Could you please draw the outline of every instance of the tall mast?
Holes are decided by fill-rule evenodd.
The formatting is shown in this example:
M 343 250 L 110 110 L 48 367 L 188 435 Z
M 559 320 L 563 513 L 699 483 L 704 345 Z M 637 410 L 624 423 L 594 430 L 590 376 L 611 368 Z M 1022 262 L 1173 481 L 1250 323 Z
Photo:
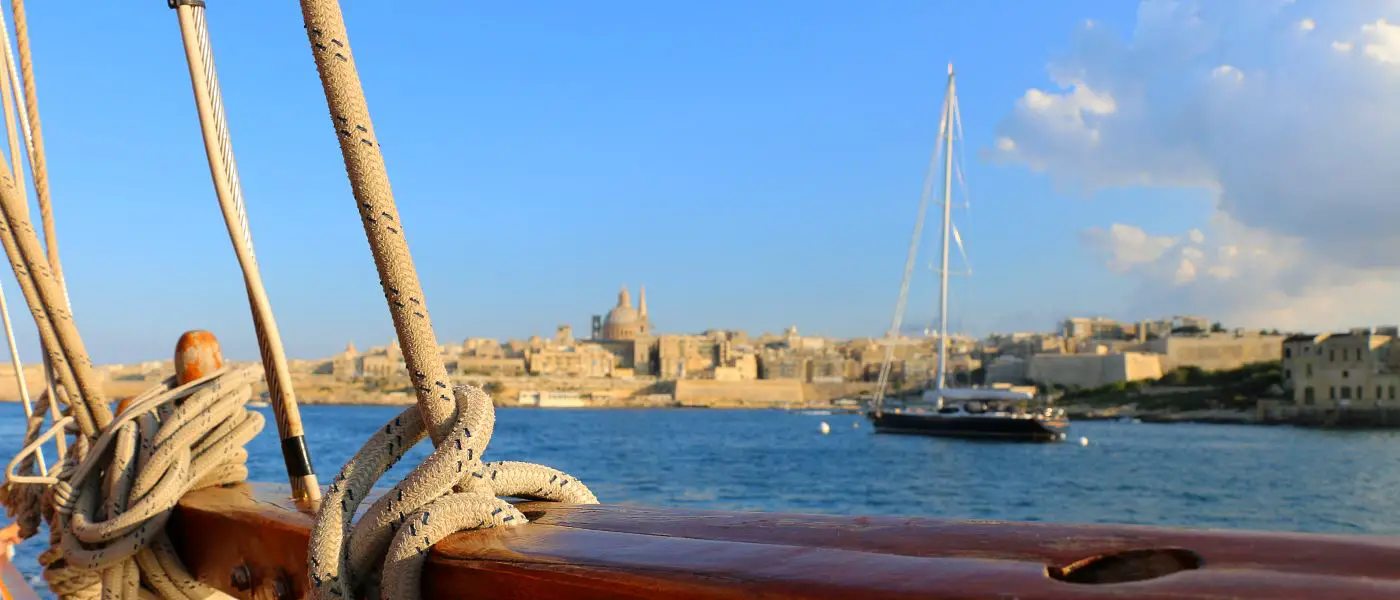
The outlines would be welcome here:
M 943 206 L 942 239 L 942 250 L 940 276 L 940 291 L 939 304 L 940 312 L 938 338 L 938 363 L 935 389 L 941 391 L 945 388 L 948 343 L 947 336 L 949 265 L 949 259 L 951 224 L 951 200 L 953 145 L 953 121 L 956 109 L 956 100 L 953 65 L 950 61 L 948 68 L 948 84 L 944 120 L 949 124 L 946 135 Z
M 945 96 L 939 128 L 938 137 L 931 155 L 926 173 L 916 220 L 909 247 L 899 294 L 891 324 L 885 338 L 885 355 L 882 363 L 874 398 L 874 412 L 878 416 L 883 414 L 883 401 L 891 372 L 895 343 L 898 338 L 923 231 L 926 215 L 932 194 L 935 167 L 946 136 L 951 137 L 953 124 L 952 96 Z

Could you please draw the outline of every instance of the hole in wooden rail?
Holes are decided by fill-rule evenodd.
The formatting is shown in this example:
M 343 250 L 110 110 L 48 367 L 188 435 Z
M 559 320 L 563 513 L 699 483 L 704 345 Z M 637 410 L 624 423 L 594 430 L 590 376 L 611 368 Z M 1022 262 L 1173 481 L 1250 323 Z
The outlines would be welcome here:
M 1103 554 L 1081 559 L 1063 567 L 1047 567 L 1047 575 L 1054 579 L 1075 584 L 1108 584 L 1134 582 L 1152 579 L 1183 571 L 1199 569 L 1205 564 L 1203 558 L 1195 552 L 1180 548 L 1130 550 Z
M 522 514 L 528 521 L 533 522 L 544 516 L 546 514 L 545 511 L 539 510 L 533 511 L 523 511 Z

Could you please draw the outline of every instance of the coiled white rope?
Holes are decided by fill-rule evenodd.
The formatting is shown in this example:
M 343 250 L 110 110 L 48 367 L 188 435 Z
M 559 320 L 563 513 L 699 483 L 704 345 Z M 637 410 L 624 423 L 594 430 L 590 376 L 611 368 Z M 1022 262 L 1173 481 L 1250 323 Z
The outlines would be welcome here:
M 255 366 L 221 369 L 208 376 L 177 387 L 173 377 L 141 395 L 90 444 L 81 435 L 57 477 L 29 477 L 52 486 L 47 518 L 57 543 L 40 558 L 49 587 L 63 599 L 89 600 L 100 597 L 135 600 L 143 595 L 143 581 L 161 597 L 170 599 L 228 597 L 196 580 L 182 565 L 162 529 L 180 498 L 192 490 L 244 481 L 247 477 L 245 445 L 264 427 L 263 415 L 245 409 L 262 369 Z M 56 430 L 34 438 L 10 464 L 6 472 L 11 481 L 26 481 L 15 469 Z M 65 416 L 55 427 L 66 427 L 73 419 Z
M 457 410 L 449 434 L 416 469 L 372 504 L 364 516 L 352 525 L 352 518 L 380 477 L 427 434 L 417 405 L 402 412 L 375 434 L 344 467 L 331 483 L 312 529 L 309 551 L 309 569 L 314 597 L 323 600 L 373 597 L 376 586 L 384 599 L 415 600 L 420 597 L 420 573 L 430 547 L 454 531 L 526 524 L 528 520 L 501 496 L 509 496 L 583 504 L 598 503 L 589 488 L 565 473 L 541 465 L 519 462 L 482 462 L 482 457 L 493 432 L 495 417 L 492 401 L 479 387 L 460 386 L 453 389 Z M 373 564 L 382 561 L 382 584 L 373 577 Z

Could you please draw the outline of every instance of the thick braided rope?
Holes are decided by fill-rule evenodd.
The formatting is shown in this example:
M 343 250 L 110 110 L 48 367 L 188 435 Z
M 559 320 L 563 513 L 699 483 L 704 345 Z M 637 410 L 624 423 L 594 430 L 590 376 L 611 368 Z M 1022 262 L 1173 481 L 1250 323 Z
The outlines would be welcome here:
M 222 369 L 207 377 L 177 387 L 173 378 L 135 398 L 130 406 L 90 443 L 81 435 L 51 489 L 51 529 L 56 540 L 40 559 L 51 589 L 63 599 L 88 600 L 100 597 L 133 600 L 152 593 L 168 599 L 228 597 L 197 581 L 183 566 L 162 530 L 178 500 L 189 491 L 243 481 L 247 476 L 245 444 L 263 428 L 263 416 L 245 409 L 261 371 L 257 366 Z
M 399 340 L 423 418 L 427 419 L 429 434 L 435 444 L 440 444 L 448 432 L 455 406 L 447 372 L 441 358 L 422 290 L 394 200 L 384 159 L 371 122 L 368 107 L 354 62 L 338 0 L 301 0 L 304 21 L 356 202 Z
M 5 44 L 4 53 L 0 55 L 0 64 L 3 64 L 5 73 L 13 77 L 6 77 L 0 73 L 0 99 L 4 104 L 4 112 L 12 163 L 10 171 L 12 180 L 22 179 L 21 156 L 19 149 L 19 135 L 15 117 L 16 106 L 23 107 L 18 101 L 19 88 L 9 44 L 9 35 L 2 19 L 0 19 L 0 40 Z M 0 290 L 0 317 L 7 343 L 22 405 L 26 419 L 30 419 L 34 413 L 22 362 L 19 357 L 7 301 L 4 294 Z M 35 453 L 40 473 L 46 475 L 48 469 L 44 453 L 40 451 Z
M 45 350 L 63 385 L 74 400 L 75 416 L 84 435 L 92 435 L 111 421 L 111 412 L 95 379 L 89 356 L 76 327 L 58 266 L 55 240 L 49 235 L 51 253 L 47 255 L 31 224 L 23 186 L 17 173 L 11 173 L 12 177 L 0 187 L 0 212 L 5 225 L 0 237 L 36 321 Z M 29 142 L 35 147 L 30 157 L 42 211 L 48 204 L 47 178 L 43 163 L 43 150 L 26 19 L 22 0 L 12 0 L 19 51 L 19 66 L 25 86 L 27 113 L 32 130 Z
M 35 318 L 46 354 L 46 365 L 57 365 L 60 379 L 71 395 L 83 388 L 80 381 L 88 376 L 84 368 L 75 369 L 68 363 L 58 343 L 67 334 L 59 332 L 58 320 L 69 314 L 67 297 L 56 269 L 46 269 L 49 259 L 56 256 L 56 247 L 50 245 L 49 257 L 43 257 L 37 262 L 28 259 L 21 253 L 20 246 L 27 243 L 17 231 L 29 228 L 28 205 L 19 167 L 21 151 L 15 115 L 17 106 L 32 165 L 36 154 L 24 104 L 20 103 L 17 97 L 21 92 L 5 23 L 0 19 L 0 41 L 5 42 L 3 61 L 5 73 L 0 75 L 0 93 L 4 98 L 5 122 L 13 163 L 0 170 L 5 176 L 5 185 L 0 186 L 0 202 L 6 221 L 0 235 L 25 297 Z M 39 289 L 45 274 L 55 279 L 62 293 L 62 310 L 51 310 Z M 92 435 L 98 426 L 85 405 L 75 415 L 85 433 Z M 18 25 L 23 26 L 23 7 L 16 3 Z M 41 211 L 47 204 L 47 196 L 41 193 Z M 27 72 L 25 81 L 32 83 L 32 72 Z M 47 187 L 35 185 L 46 194 Z M 62 454 L 64 443 L 60 441 L 59 446 Z
M 12 0 L 12 8 L 15 24 L 15 35 L 18 48 L 20 75 L 25 102 L 19 105 L 19 115 L 29 155 L 33 180 L 41 216 L 48 261 L 51 267 L 58 286 L 62 292 L 65 306 L 70 306 L 66 287 L 59 258 L 41 124 L 32 56 L 30 49 L 26 12 L 23 0 Z
M 477 387 L 450 388 L 420 284 L 409 250 L 351 50 L 339 0 L 301 0 L 304 22 L 353 191 L 418 402 L 384 427 L 348 462 L 331 485 L 317 517 L 309 550 L 309 571 L 315 597 L 325 600 L 357 597 L 376 586 L 366 573 L 387 551 L 381 597 L 407 600 L 420 597 L 419 571 L 431 545 L 452 531 L 526 523 L 525 517 L 498 497 L 508 495 L 581 503 L 597 503 L 592 493 L 570 476 L 546 467 L 519 463 L 481 463 L 495 422 L 491 400 Z M 373 504 L 365 516 L 351 528 L 354 513 L 379 477 L 426 435 L 431 437 L 436 449 L 416 470 Z
M 18 238 L 10 224 L 9 215 L 9 203 L 2 198 L 15 188 L 11 186 L 0 185 L 0 244 L 8 258 L 35 323 L 43 347 L 62 388 L 71 396 L 78 393 L 80 388 L 75 371 L 62 352 L 56 323 L 45 307 L 37 289 L 37 274 L 30 268 L 28 263 L 20 254 Z M 79 403 L 73 407 L 74 415 L 85 435 L 94 435 L 98 428 L 86 405 Z
M 13 3 L 16 26 L 23 29 L 23 36 L 16 36 L 20 47 L 20 61 L 16 60 L 8 25 L 4 19 L 0 19 L 0 41 L 4 46 L 4 60 L 8 77 L 16 94 L 24 93 L 23 103 L 16 98 L 18 118 L 38 199 L 47 254 L 64 297 L 65 305 L 72 308 L 60 263 L 41 132 L 38 126 L 38 111 L 36 87 L 29 49 L 26 15 L 21 1 Z M 53 391 L 58 384 L 50 356 L 46 353 L 44 361 L 45 379 L 50 401 L 50 413 L 57 414 L 58 410 L 54 402 L 57 394 Z M 57 439 L 58 458 L 61 462 L 66 451 L 66 440 L 60 435 Z M 31 106 L 34 117 L 33 125 L 30 118 Z M 23 83 L 20 73 L 23 69 Z
M 322 600 L 374 597 L 374 564 L 382 562 L 382 599 L 415 600 L 420 597 L 420 575 L 429 547 L 449 534 L 463 530 L 526 524 L 527 518 L 500 497 L 511 496 L 583 504 L 598 503 L 586 486 L 565 473 L 540 465 L 517 462 L 482 462 L 481 457 L 489 443 L 496 419 L 491 399 L 478 387 L 460 386 L 453 389 L 456 411 L 446 437 L 417 468 L 374 502 L 360 520 L 352 524 L 353 516 L 381 476 L 426 435 L 425 427 L 417 405 L 406 410 L 381 428 L 342 469 L 329 487 L 312 530 L 308 555 L 313 597 Z

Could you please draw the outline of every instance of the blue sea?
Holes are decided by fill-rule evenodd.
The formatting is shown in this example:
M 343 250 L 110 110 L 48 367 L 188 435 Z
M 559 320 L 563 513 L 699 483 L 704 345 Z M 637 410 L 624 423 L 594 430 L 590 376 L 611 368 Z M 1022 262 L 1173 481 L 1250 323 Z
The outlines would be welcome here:
M 1400 535 L 1400 432 L 1349 432 L 1251 426 L 1085 422 L 1073 424 L 1067 442 L 1052 444 L 1014 444 L 875 434 L 859 415 L 806 415 L 779 411 L 499 409 L 496 431 L 485 458 L 532 461 L 559 468 L 587 484 L 603 502 L 693 508 L 1087 523 L 1112 523 L 1287 531 Z M 402 409 L 389 407 L 307 406 L 302 408 L 315 469 L 325 484 L 369 435 Z M 283 482 L 284 472 L 274 422 L 267 409 L 260 409 L 267 417 L 267 427 L 251 445 L 249 466 L 255 481 Z M 21 419 L 0 419 L 0 450 L 7 458 L 18 448 Z M 425 442 L 388 474 L 381 485 L 390 486 L 430 451 Z M 18 564 L 29 575 L 34 575 L 42 540 L 32 540 L 19 548 Z M 829 423 L 830 434 L 820 433 L 821 422 Z

